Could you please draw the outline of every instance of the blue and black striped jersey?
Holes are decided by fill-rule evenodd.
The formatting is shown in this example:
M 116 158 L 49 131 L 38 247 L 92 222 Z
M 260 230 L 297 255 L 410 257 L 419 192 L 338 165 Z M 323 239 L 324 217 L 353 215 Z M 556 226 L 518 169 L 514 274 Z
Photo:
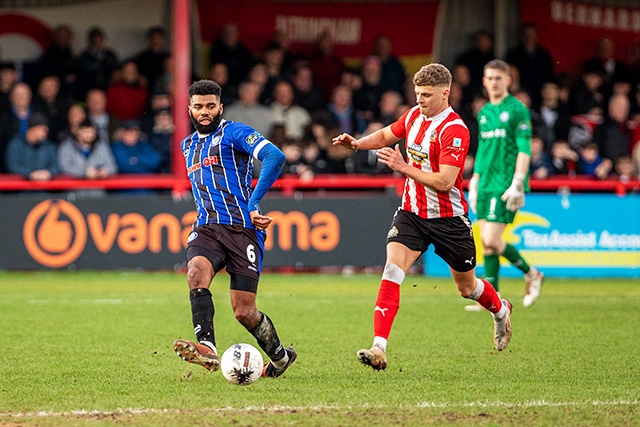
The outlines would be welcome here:
M 249 203 L 252 193 L 253 158 L 257 158 L 263 147 L 272 143 L 252 128 L 244 124 L 223 119 L 214 133 L 202 137 L 197 131 L 182 141 L 181 148 L 186 162 L 187 174 L 190 180 L 197 212 L 197 217 L 194 226 L 209 224 L 238 225 L 248 228 L 254 228 L 249 215 Z

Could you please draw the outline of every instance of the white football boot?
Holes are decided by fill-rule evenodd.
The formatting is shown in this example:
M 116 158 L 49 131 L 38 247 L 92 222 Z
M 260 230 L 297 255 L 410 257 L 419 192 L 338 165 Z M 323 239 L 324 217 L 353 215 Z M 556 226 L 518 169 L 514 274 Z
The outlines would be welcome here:
M 525 274 L 526 288 L 526 292 L 523 301 L 523 306 L 527 308 L 531 306 L 536 302 L 540 295 L 543 282 L 545 278 L 544 274 L 538 270 L 534 267 L 531 267 L 529 272 Z
M 495 326 L 494 335 L 494 344 L 495 348 L 499 351 L 503 351 L 508 345 L 511 339 L 512 335 L 511 315 L 512 309 L 512 305 L 508 299 L 502 299 L 502 304 L 506 305 L 507 309 L 505 314 L 502 318 L 498 319 L 494 317 Z

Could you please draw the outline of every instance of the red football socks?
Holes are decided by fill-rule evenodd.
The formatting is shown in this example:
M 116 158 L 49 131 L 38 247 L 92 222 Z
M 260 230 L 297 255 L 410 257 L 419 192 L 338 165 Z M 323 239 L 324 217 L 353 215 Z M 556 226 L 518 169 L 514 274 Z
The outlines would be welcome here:
M 490 283 L 483 279 L 478 279 L 483 282 L 484 286 L 484 290 L 477 300 L 478 303 L 492 313 L 498 313 L 502 307 L 502 303 L 499 296 L 496 291 Z
M 383 279 L 380 286 L 374 311 L 374 335 L 377 337 L 381 337 L 388 339 L 392 325 L 399 308 L 400 294 L 400 285 L 397 283 L 384 279 Z

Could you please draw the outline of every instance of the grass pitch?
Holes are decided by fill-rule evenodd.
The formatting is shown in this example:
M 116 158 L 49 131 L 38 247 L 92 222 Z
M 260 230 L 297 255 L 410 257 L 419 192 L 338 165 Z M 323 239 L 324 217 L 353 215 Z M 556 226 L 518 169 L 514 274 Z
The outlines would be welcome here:
M 523 281 L 503 279 L 501 294 L 514 302 L 513 338 L 506 352 L 496 352 L 492 344 L 493 322 L 489 313 L 468 313 L 462 309 L 469 302 L 459 297 L 451 280 L 409 275 L 402 286 L 401 307 L 390 338 L 387 371 L 376 372 L 357 363 L 355 351 L 372 343 L 372 311 L 379 282 L 379 275 L 263 275 L 257 305 L 273 319 L 283 343 L 295 346 L 299 358 L 281 379 L 262 379 L 247 388 L 228 384 L 219 372 L 212 373 L 178 359 L 170 346 L 175 338 L 193 339 L 185 274 L 130 272 L 0 272 L 0 329 L 4 351 L 0 363 L 0 426 L 93 426 L 112 425 L 151 426 L 347 426 L 516 425 L 539 426 L 640 426 L 640 284 L 637 279 L 595 280 L 547 279 L 540 302 L 528 309 L 522 308 Z M 228 296 L 228 276 L 219 275 L 212 286 L 216 310 L 216 336 L 220 352 L 236 342 L 256 342 L 233 318 Z

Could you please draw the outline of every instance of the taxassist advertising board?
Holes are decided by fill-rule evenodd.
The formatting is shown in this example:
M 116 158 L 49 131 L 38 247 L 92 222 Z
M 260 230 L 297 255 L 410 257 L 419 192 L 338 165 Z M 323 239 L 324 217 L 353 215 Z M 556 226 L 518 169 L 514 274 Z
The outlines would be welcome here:
M 640 277 L 640 195 L 625 196 L 590 194 L 563 194 L 527 194 L 526 205 L 516 216 L 514 223 L 506 228 L 504 236 L 506 241 L 516 247 L 530 263 L 542 270 L 549 277 Z M 426 275 L 449 276 L 448 267 L 430 250 L 425 258 Z M 472 214 L 470 218 L 474 223 L 474 234 L 476 241 L 478 257 L 477 275 L 482 276 L 484 271 L 481 244 L 479 240 L 479 229 Z M 523 274 L 501 257 L 501 275 L 515 277 Z

